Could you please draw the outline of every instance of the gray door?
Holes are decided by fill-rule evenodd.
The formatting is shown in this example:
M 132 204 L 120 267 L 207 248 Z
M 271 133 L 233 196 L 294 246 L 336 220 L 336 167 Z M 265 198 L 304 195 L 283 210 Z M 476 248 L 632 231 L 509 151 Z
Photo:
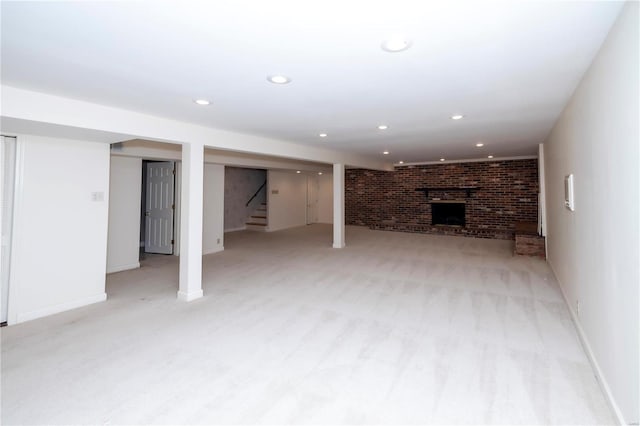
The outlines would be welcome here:
M 173 254 L 174 202 L 174 162 L 149 162 L 147 166 L 146 200 L 145 223 L 145 253 Z

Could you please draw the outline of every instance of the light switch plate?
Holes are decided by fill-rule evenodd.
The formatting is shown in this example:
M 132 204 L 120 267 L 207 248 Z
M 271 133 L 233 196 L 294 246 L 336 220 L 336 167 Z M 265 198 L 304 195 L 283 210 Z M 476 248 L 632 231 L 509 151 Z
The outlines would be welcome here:
M 92 192 L 91 195 L 91 200 L 95 202 L 100 202 L 104 201 L 104 192 L 100 191 L 96 192 Z

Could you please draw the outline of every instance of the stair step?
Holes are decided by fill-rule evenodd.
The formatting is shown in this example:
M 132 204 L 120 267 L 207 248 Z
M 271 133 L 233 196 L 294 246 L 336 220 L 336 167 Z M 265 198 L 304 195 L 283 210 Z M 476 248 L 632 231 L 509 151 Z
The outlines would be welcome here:
M 252 215 L 251 218 L 253 218 L 266 219 L 267 217 L 268 216 L 256 215 Z
M 246 222 L 246 225 L 262 226 L 266 226 L 267 225 L 266 223 L 250 222 Z

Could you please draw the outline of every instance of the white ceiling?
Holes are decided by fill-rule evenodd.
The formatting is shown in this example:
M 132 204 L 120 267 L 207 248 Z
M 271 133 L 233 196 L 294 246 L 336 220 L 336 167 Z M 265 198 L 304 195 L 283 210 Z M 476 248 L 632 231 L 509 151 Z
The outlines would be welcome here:
M 621 2 L 357 1 L 254 1 L 166 2 L 2 2 L 2 84 L 80 99 L 210 126 L 369 155 L 391 150 L 388 160 L 412 162 L 481 157 L 492 154 L 497 157 L 535 154 L 595 55 L 620 10 Z M 414 44 L 405 52 L 387 53 L 379 45 L 392 33 L 407 33 Z M 269 74 L 284 74 L 294 79 L 289 85 L 274 85 L 265 80 Z M 202 107 L 191 102 L 199 97 L 211 100 L 211 106 Z M 454 112 L 466 115 L 462 121 L 448 119 Z M 387 124 L 389 129 L 381 132 L 376 125 Z M 486 144 L 480 149 L 474 146 L 479 140 Z M 330 135 L 319 139 L 320 131 Z

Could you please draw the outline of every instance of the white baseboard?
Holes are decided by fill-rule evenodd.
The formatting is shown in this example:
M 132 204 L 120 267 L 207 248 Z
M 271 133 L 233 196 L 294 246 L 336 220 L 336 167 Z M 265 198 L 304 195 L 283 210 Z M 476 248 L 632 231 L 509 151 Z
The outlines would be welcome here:
M 186 302 L 189 302 L 197 299 L 203 297 L 203 291 L 201 288 L 200 290 L 189 292 L 178 291 L 177 296 L 178 300 Z
M 208 248 L 203 249 L 203 255 L 206 255 L 216 253 L 223 251 L 224 251 L 224 247 L 222 246 L 218 247 L 217 245 L 216 247 Z
M 234 232 L 239 231 L 246 230 L 246 225 L 244 226 L 235 228 L 227 229 L 224 230 L 225 233 L 230 232 Z
M 128 270 L 140 268 L 140 264 L 139 262 L 135 262 L 135 263 L 124 265 L 120 265 L 109 267 L 107 267 L 107 269 L 106 273 L 108 274 Z
M 96 295 L 85 298 L 59 304 L 33 311 L 17 314 L 16 323 L 19 323 L 47 316 L 66 311 L 99 302 L 104 302 L 107 298 L 107 293 L 101 293 Z
M 572 320 L 577 331 L 580 340 L 595 373 L 596 378 L 604 394 L 609 406 L 613 412 L 619 425 L 625 425 L 627 424 L 621 411 L 613 396 L 607 381 L 592 350 L 586 335 L 583 330 L 574 310 L 560 281 L 551 263 L 547 259 L 547 262 L 559 285 L 565 303 L 571 314 Z
M 299 223 L 301 224 L 297 224 L 282 226 L 274 228 L 273 226 L 267 225 L 265 228 L 265 232 L 274 232 L 295 228 L 299 228 L 308 226 L 308 224 L 304 223 Z

